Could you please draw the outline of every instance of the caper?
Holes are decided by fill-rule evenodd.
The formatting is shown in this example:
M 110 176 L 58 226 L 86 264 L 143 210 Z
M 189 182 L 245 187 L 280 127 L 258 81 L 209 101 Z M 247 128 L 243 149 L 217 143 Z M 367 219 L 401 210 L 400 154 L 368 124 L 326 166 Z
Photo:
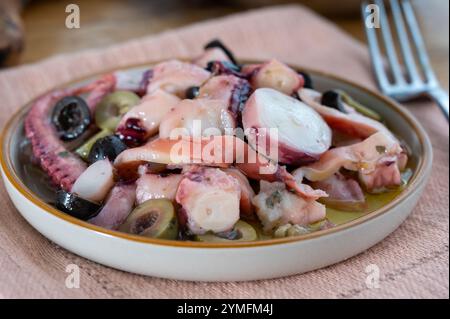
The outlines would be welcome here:
M 197 86 L 190 86 L 186 91 L 185 95 L 187 99 L 192 99 L 196 98 L 199 94 L 199 87 Z
M 288 223 L 289 224 L 282 225 L 278 227 L 275 229 L 273 234 L 274 238 L 282 238 L 287 236 L 287 232 L 292 226 L 292 225 Z
M 308 227 L 295 224 L 293 225 L 289 223 L 278 227 L 274 232 L 274 238 L 280 238 L 296 236 L 307 234 L 311 232 L 311 229 Z
M 257 233 L 253 226 L 241 220 L 239 220 L 235 225 L 233 229 L 228 232 L 224 232 L 216 234 L 208 233 L 203 235 L 199 235 L 195 236 L 195 241 L 208 242 L 235 242 L 250 241 L 254 241 L 258 239 Z
M 288 237 L 302 235 L 310 233 L 310 231 L 307 227 L 295 224 L 296 225 L 294 225 L 288 229 L 287 234 Z

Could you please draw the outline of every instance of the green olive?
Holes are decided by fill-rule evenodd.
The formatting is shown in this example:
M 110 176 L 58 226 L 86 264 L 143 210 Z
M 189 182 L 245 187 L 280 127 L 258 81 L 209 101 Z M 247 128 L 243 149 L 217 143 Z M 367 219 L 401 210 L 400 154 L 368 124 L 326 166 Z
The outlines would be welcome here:
M 364 115 L 378 121 L 381 121 L 381 117 L 379 114 L 365 106 L 360 103 L 352 98 L 349 94 L 342 90 L 337 90 L 341 97 L 343 102 L 354 108 L 355 110 Z
M 195 238 L 196 241 L 207 242 L 241 242 L 254 241 L 258 239 L 257 233 L 253 226 L 241 220 L 239 220 L 234 226 L 233 230 L 225 233 L 213 234 L 209 233 L 202 235 L 196 235 Z
M 120 226 L 119 230 L 123 232 L 139 235 L 147 237 L 166 239 L 176 239 L 178 234 L 178 223 L 177 218 L 173 204 L 170 200 L 164 199 L 151 199 L 144 202 L 135 208 L 126 219 L 125 223 Z
M 76 152 L 83 160 L 87 161 L 90 151 L 95 142 L 101 138 L 105 137 L 112 134 L 112 132 L 108 130 L 102 130 L 96 134 L 89 139 L 83 144 L 75 150 L 75 154 Z
M 122 116 L 127 112 L 134 106 L 138 104 L 140 100 L 139 96 L 132 92 L 128 91 L 116 91 L 104 97 L 95 108 L 95 119 L 96 125 L 102 129 L 106 129 L 111 131 L 115 130 Z

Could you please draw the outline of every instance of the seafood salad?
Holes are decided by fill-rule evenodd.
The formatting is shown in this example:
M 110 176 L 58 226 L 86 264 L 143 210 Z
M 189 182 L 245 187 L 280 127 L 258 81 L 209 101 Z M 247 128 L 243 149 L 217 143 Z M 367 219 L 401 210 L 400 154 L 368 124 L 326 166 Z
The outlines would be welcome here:
M 316 91 L 309 74 L 297 71 L 275 58 L 260 64 L 241 64 L 218 39 L 205 45 L 203 54 L 190 61 L 170 60 L 159 63 L 146 70 L 127 70 L 114 72 L 77 87 L 54 90 L 35 101 L 25 119 L 24 127 L 34 161 L 46 175 L 56 194 L 53 204 L 64 213 L 108 229 L 154 238 L 211 242 L 236 242 L 295 236 L 332 227 L 339 223 L 335 216 L 359 216 L 373 209 L 373 200 L 382 201 L 384 194 L 395 194 L 408 182 L 408 148 L 384 125 L 381 116 L 342 90 Z

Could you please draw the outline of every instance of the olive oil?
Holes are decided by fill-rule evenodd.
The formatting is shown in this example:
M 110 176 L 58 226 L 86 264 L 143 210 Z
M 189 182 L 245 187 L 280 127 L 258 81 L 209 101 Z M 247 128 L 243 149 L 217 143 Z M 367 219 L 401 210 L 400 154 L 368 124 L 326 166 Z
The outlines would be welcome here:
M 365 194 L 366 196 L 367 207 L 363 210 L 358 212 L 348 212 L 327 207 L 327 217 L 329 221 L 336 225 L 340 225 L 354 220 L 370 213 L 381 208 L 390 202 L 398 196 L 401 192 L 402 188 L 400 188 L 383 193 L 379 194 Z

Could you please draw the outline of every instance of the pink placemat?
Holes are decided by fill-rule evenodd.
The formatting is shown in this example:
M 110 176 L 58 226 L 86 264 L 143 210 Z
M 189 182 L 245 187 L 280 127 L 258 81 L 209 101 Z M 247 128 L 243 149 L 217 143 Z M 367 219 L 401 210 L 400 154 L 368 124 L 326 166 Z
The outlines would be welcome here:
M 237 283 L 194 283 L 140 276 L 111 269 L 77 256 L 57 246 L 35 231 L 19 214 L 8 197 L 3 185 L 0 186 L 0 297 L 101 298 L 115 297 L 152 298 L 301 298 L 432 297 L 449 298 L 449 256 L 448 252 L 449 234 L 449 152 L 448 125 L 437 109 L 426 101 L 407 105 L 428 131 L 434 147 L 433 175 L 420 202 L 402 226 L 382 242 L 363 253 L 342 263 L 305 274 L 273 280 Z M 370 61 L 366 47 L 329 22 L 300 6 L 284 6 L 253 11 L 197 24 L 149 37 L 134 40 L 105 49 L 90 50 L 68 55 L 55 56 L 36 64 L 24 66 L 0 72 L 0 126 L 2 127 L 12 113 L 31 99 L 60 83 L 112 68 L 180 56 L 193 56 L 201 52 L 203 44 L 212 38 L 220 37 L 239 57 L 261 59 L 275 57 L 284 61 L 336 74 L 353 80 L 372 89 L 376 89 L 370 70 Z M 81 270 L 80 289 L 65 288 L 66 264 L 78 264 Z M 380 268 L 380 288 L 374 289 L 367 288 L 365 268 L 374 263 Z

